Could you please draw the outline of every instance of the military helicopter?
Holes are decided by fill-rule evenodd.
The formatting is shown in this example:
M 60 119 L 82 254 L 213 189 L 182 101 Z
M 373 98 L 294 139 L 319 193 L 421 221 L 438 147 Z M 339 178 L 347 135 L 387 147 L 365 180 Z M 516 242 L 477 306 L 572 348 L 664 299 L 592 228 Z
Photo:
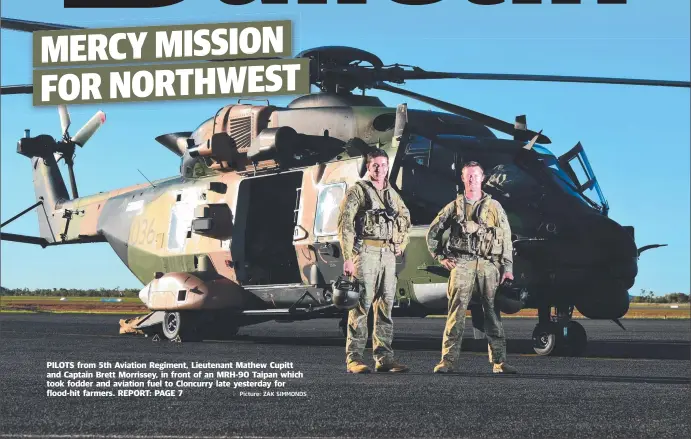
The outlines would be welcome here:
M 503 313 L 514 313 L 523 308 L 537 308 L 539 318 L 533 334 L 534 351 L 542 356 L 561 351 L 576 355 L 583 353 L 588 339 L 583 326 L 571 319 L 575 309 L 588 318 L 616 321 L 626 314 L 641 252 L 661 245 L 637 247 L 632 226 L 622 226 L 607 216 L 609 207 L 581 143 L 558 158 L 542 145 L 551 143 L 547 136 L 528 129 L 525 115 L 510 123 L 460 106 L 391 86 L 409 80 L 448 78 L 645 85 L 689 88 L 690 82 L 605 78 L 432 72 L 397 64 L 386 66 L 377 55 L 355 48 L 338 46 L 309 49 L 296 56 L 310 59 L 310 81 L 320 92 L 295 98 L 287 107 L 235 103 L 224 106 L 193 130 L 164 134 L 155 139 L 181 159 L 178 176 L 84 197 L 78 195 L 72 160 L 75 145 L 83 145 L 106 119 L 100 112 L 73 137 L 69 135 L 70 118 L 65 107 L 59 107 L 63 138 L 57 141 L 47 134 L 19 139 L 16 152 L 31 158 L 36 203 L 2 225 L 38 207 L 40 237 L 2 233 L 2 239 L 45 246 L 106 241 L 144 286 L 138 296 L 152 312 L 129 323 L 134 331 L 153 331 L 177 341 L 236 334 L 238 327 L 271 320 L 289 321 L 340 316 L 341 331 L 345 329 L 345 313 L 333 304 L 333 283 L 342 272 L 343 261 L 337 236 L 338 208 L 346 189 L 366 174 L 364 155 L 375 147 L 385 150 L 390 158 L 390 183 L 398 190 L 412 213 L 410 243 L 397 261 L 398 281 L 394 316 L 422 316 L 447 313 L 446 284 L 449 273 L 429 255 L 425 239 L 428 225 L 440 209 L 461 191 L 460 168 L 465 161 L 479 161 L 488 177 L 483 189 L 501 202 L 508 214 L 514 246 L 514 285 L 497 298 Z M 388 108 L 379 98 L 365 95 L 366 89 L 386 90 L 436 106 L 444 112 L 409 110 L 406 104 Z M 1 27 L 28 32 L 75 27 L 3 18 Z M 469 305 L 476 338 L 483 338 L 484 319 L 479 301 Z M 56 162 L 63 157 L 70 175 L 71 198 Z M 32 93 L 32 85 L 3 87 L 2 94 Z M 513 139 L 498 139 L 491 129 L 510 135 Z

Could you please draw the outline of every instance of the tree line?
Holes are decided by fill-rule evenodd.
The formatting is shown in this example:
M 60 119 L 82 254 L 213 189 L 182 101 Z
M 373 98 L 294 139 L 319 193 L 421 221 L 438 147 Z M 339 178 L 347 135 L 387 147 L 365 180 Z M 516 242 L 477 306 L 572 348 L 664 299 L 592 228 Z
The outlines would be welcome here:
M 667 294 L 663 296 L 656 296 L 654 292 L 649 290 L 641 289 L 641 295 L 637 296 L 632 296 L 630 302 L 633 303 L 689 303 L 689 295 L 682 293 L 675 293 Z
M 0 287 L 0 295 L 5 296 L 40 296 L 71 297 L 138 297 L 139 289 L 121 289 L 117 287 L 114 289 L 104 289 L 106 288 L 92 289 L 58 288 L 46 289 L 37 289 L 19 288 L 11 289 Z M 631 296 L 631 303 L 689 303 L 689 295 L 682 293 L 674 293 L 657 296 L 653 291 L 642 289 L 640 295 L 636 296 Z
M 44 296 L 48 297 L 52 296 L 57 297 L 138 297 L 139 289 L 121 289 L 117 287 L 114 289 L 107 289 L 103 288 L 95 289 L 56 288 L 42 289 L 37 289 L 19 288 L 11 289 L 0 287 L 0 295 L 5 296 Z

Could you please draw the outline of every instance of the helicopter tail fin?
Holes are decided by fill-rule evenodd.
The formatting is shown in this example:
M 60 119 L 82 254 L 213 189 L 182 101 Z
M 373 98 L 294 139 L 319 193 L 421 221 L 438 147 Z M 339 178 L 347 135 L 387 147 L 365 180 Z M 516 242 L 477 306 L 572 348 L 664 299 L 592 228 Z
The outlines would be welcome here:
M 56 225 L 55 211 L 58 205 L 67 201 L 69 197 L 65 183 L 58 167 L 57 162 L 50 147 L 50 143 L 55 141 L 49 136 L 39 136 L 32 139 L 26 138 L 19 142 L 17 152 L 30 158 L 32 167 L 34 189 L 37 202 L 17 215 L 2 223 L 2 228 L 37 207 L 40 237 L 4 233 L 0 234 L 2 240 L 40 245 L 44 247 L 56 243 Z
M 26 136 L 17 142 L 17 153 L 24 155 L 31 160 L 34 190 L 37 202 L 35 205 L 38 209 L 38 217 L 40 238 L 24 237 L 33 239 L 29 240 L 16 239 L 21 242 L 38 243 L 42 245 L 55 243 L 57 233 L 55 229 L 56 224 L 55 211 L 59 205 L 70 199 L 65 182 L 59 169 L 56 158 L 57 143 L 50 135 L 41 135 L 34 137 L 30 137 L 27 129 Z M 25 213 L 26 211 L 11 220 L 3 223 L 3 226 Z M 8 239 L 5 233 L 2 239 Z
M 31 160 L 36 201 L 35 205 L 2 224 L 4 226 L 30 210 L 34 207 L 38 207 L 38 214 L 40 238 L 2 233 L 0 239 L 42 245 L 94 242 L 100 242 L 105 239 L 95 231 L 98 213 L 82 207 L 90 201 L 98 202 L 100 198 L 87 200 L 79 197 L 73 168 L 74 162 L 74 154 L 76 146 L 83 147 L 93 135 L 105 122 L 105 113 L 98 111 L 74 136 L 70 136 L 68 130 L 71 124 L 70 116 L 66 106 L 58 105 L 61 127 L 61 138 L 57 142 L 52 136 L 45 134 L 31 137 L 27 128 L 24 137 L 17 142 L 17 153 L 26 156 Z M 73 198 L 71 199 L 64 180 L 56 162 L 62 158 L 67 166 Z M 96 210 L 101 209 L 99 203 Z
M 60 234 L 56 229 L 56 221 L 54 217 L 54 213 L 59 204 L 70 199 L 64 180 L 60 171 L 56 160 L 53 154 L 49 154 L 45 157 L 35 157 L 31 158 L 32 166 L 34 189 L 37 201 L 42 201 L 42 205 L 38 206 L 38 213 L 39 231 L 41 238 L 45 239 L 48 243 L 52 243 L 56 242 L 56 234 Z

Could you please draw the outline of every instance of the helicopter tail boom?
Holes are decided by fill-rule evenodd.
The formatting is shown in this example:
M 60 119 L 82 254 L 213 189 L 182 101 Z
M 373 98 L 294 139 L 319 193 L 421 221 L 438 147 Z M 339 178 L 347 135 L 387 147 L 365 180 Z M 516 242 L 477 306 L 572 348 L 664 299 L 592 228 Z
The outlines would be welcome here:
M 73 153 L 74 143 L 65 140 L 57 142 L 50 136 L 45 134 L 30 138 L 28 129 L 25 136 L 17 142 L 17 153 L 25 156 L 31 160 L 33 181 L 36 203 L 30 208 L 2 224 L 4 226 L 33 208 L 37 208 L 39 228 L 39 237 L 2 233 L 2 240 L 41 245 L 43 247 L 55 245 L 106 241 L 98 232 L 96 225 L 102 204 L 114 194 L 109 193 L 79 198 L 76 189 L 71 157 Z M 71 200 L 64 178 L 58 166 L 58 158 L 65 158 L 68 165 L 71 184 L 75 197 Z M 60 111 L 64 139 L 69 125 L 69 115 L 64 111 Z M 87 123 L 86 128 L 90 128 L 91 134 L 95 131 L 91 123 Z M 98 122 L 102 123 L 100 112 Z M 85 143 L 86 136 L 81 144 Z

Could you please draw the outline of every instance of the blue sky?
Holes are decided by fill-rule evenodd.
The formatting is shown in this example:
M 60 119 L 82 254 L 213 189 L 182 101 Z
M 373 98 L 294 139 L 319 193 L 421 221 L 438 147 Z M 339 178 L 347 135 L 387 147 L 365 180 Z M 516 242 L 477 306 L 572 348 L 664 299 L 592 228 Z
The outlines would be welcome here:
M 350 45 L 374 52 L 387 64 L 402 63 L 439 71 L 578 75 L 690 80 L 689 0 L 629 0 L 629 5 L 597 5 L 595 0 L 583 0 L 584 5 L 516 5 L 478 6 L 466 1 L 446 0 L 427 6 L 403 6 L 388 0 L 369 0 L 368 5 L 300 5 L 261 5 L 229 6 L 218 0 L 186 0 L 174 6 L 151 9 L 63 9 L 60 0 L 2 0 L 2 16 L 91 27 L 104 27 L 292 19 L 294 52 L 322 45 Z M 664 242 L 670 246 L 643 253 L 633 295 L 646 288 L 659 294 L 678 291 L 689 293 L 689 201 L 690 101 L 688 89 L 580 84 L 441 80 L 408 82 L 404 87 L 510 121 L 518 114 L 527 114 L 529 128 L 544 131 L 554 142 L 547 147 L 558 155 L 582 141 L 611 208 L 610 216 L 622 224 L 635 226 L 638 246 Z M 87 195 L 145 181 L 137 169 L 152 180 L 176 174 L 179 160 L 153 139 L 162 133 L 192 130 L 229 100 L 217 99 L 180 102 L 69 106 L 73 132 L 101 108 L 107 113 L 107 122 L 77 155 L 75 168 L 80 194 Z M 2 241 L 0 277 L 3 287 L 52 288 L 138 288 L 142 286 L 105 243 L 46 248 Z M 15 153 L 17 141 L 29 127 L 33 136 L 43 132 L 58 137 L 61 127 L 55 107 L 32 107 L 31 96 L 3 96 L 0 109 L 1 217 L 3 221 L 34 203 L 29 160 Z M 3 85 L 31 83 L 31 34 L 3 30 L 1 37 L 1 75 Z M 29 214 L 4 228 L 4 232 L 38 235 L 36 213 Z M 411 108 L 430 108 L 426 105 L 384 92 L 370 92 L 391 106 L 407 101 Z M 271 98 L 273 105 L 286 105 L 290 98 Z

